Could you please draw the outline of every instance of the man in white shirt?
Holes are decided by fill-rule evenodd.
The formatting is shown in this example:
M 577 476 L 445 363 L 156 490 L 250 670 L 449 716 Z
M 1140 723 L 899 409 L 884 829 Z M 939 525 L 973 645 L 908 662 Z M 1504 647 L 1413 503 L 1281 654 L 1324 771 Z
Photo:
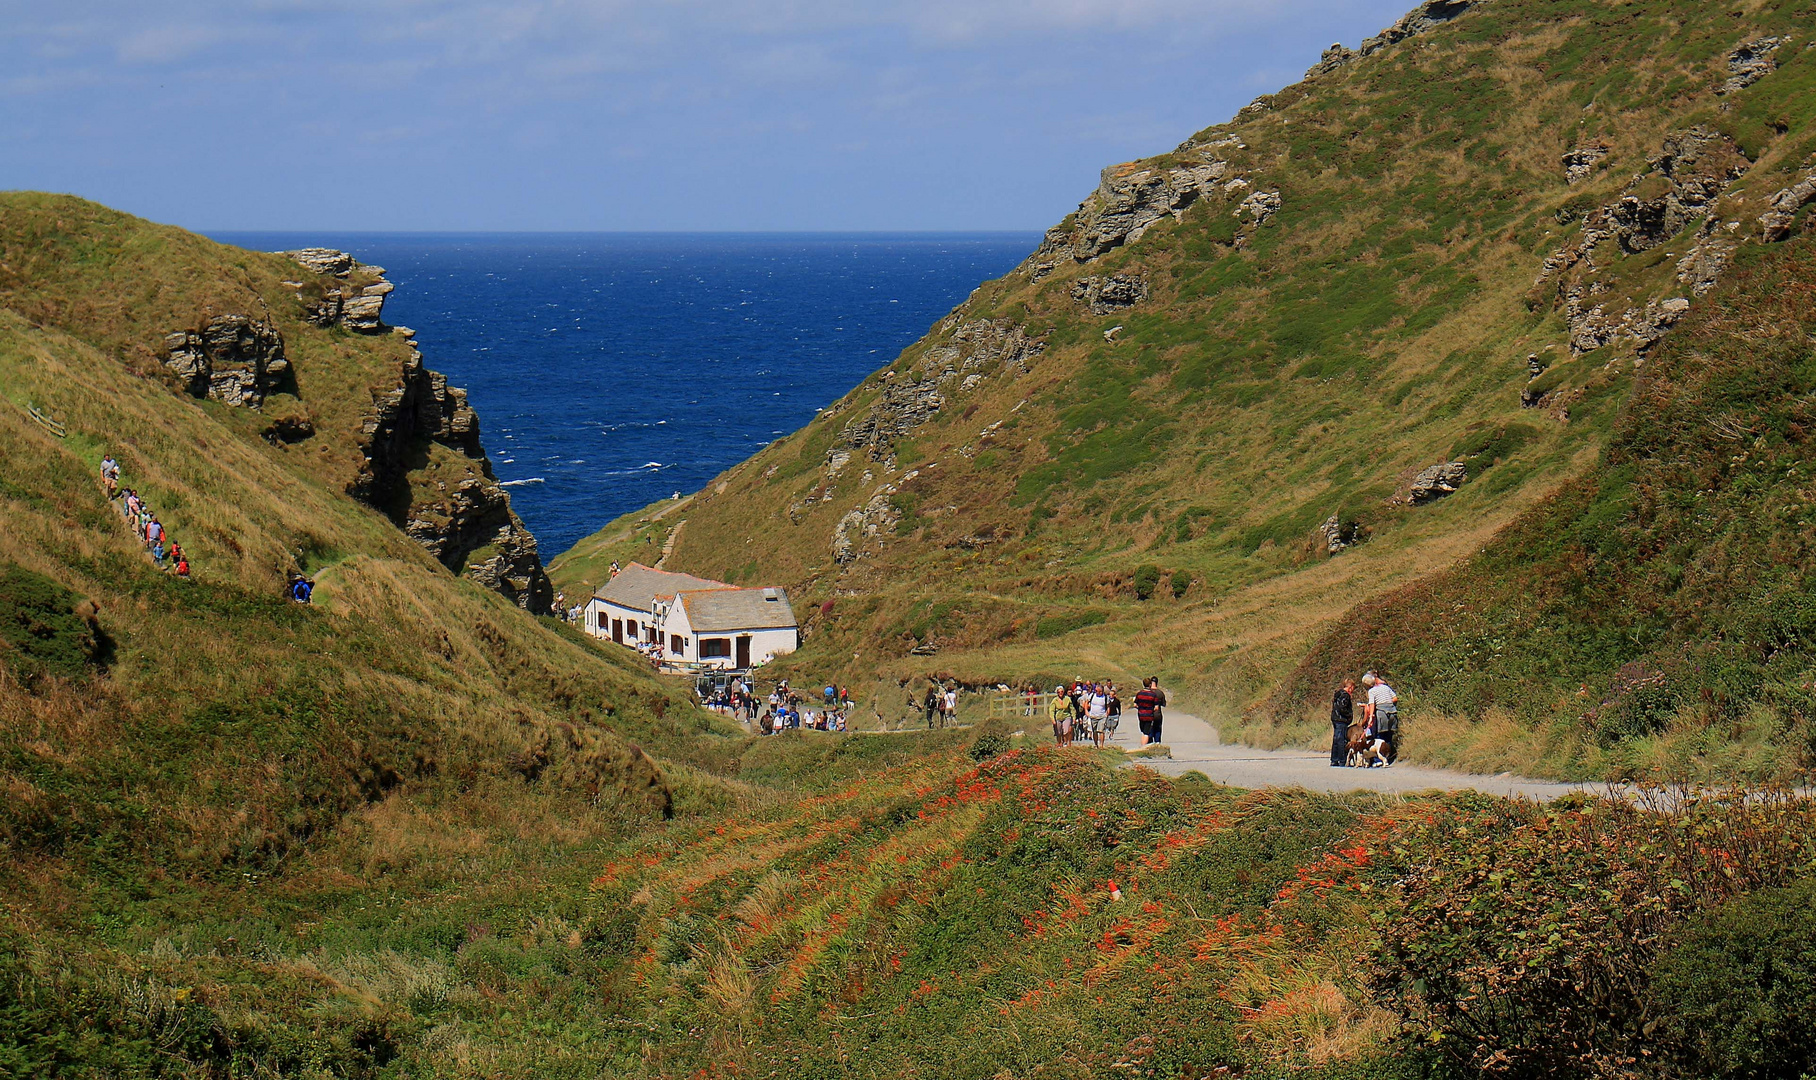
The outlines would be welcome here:
M 1365 719 L 1376 736 L 1385 741 L 1385 755 L 1387 763 L 1391 765 L 1397 758 L 1397 734 L 1398 730 L 1397 695 L 1387 683 L 1375 673 L 1371 671 L 1364 676 L 1364 684 L 1368 687 L 1365 708 Z
M 1104 748 L 1107 732 L 1107 697 L 1101 687 L 1090 689 L 1086 702 L 1086 714 L 1092 739 L 1096 747 Z

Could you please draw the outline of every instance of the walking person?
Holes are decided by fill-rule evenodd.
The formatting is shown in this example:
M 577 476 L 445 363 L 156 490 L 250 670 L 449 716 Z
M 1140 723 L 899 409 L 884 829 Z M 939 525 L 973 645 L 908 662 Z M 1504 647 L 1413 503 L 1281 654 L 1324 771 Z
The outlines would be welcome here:
M 942 720 L 941 724 L 942 728 L 950 724 L 956 727 L 957 695 L 958 697 L 956 683 L 952 683 L 946 690 L 941 701 Z
M 1102 686 L 1092 688 L 1086 700 L 1086 716 L 1090 735 L 1095 747 L 1104 748 L 1107 732 L 1108 700 Z
M 1138 723 L 1142 732 L 1142 746 L 1159 745 L 1162 741 L 1162 733 L 1166 695 L 1159 685 L 1157 676 L 1150 676 L 1144 680 L 1143 688 L 1136 696 Z
M 928 729 L 932 730 L 935 726 L 935 719 L 940 710 L 943 696 L 935 684 L 930 683 L 926 692 L 923 702 L 925 717 Z
M 1048 712 L 1057 746 L 1064 748 L 1070 744 L 1072 725 L 1072 714 L 1071 703 L 1065 694 L 1063 686 L 1056 686 L 1048 705 Z
M 1391 765 L 1397 760 L 1398 742 L 1397 694 L 1385 680 L 1372 671 L 1364 675 L 1364 685 L 1368 687 L 1365 708 L 1365 717 L 1374 735 L 1385 742 L 1384 752 L 1387 764 Z
M 120 468 L 116 460 L 111 453 L 104 457 L 100 467 L 100 476 L 106 495 L 109 500 L 115 497 L 118 487 Z
M 1331 712 L 1333 735 L 1330 759 L 1331 767 L 1342 767 L 1347 766 L 1349 729 L 1353 720 L 1354 708 L 1353 694 L 1355 687 L 1355 680 L 1346 678 L 1333 697 Z

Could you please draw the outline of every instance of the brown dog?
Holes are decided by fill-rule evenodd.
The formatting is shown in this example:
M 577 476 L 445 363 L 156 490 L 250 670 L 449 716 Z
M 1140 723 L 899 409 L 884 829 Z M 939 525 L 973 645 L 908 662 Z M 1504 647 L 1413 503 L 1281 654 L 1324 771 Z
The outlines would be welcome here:
M 1365 725 L 1358 724 L 1351 726 L 1348 737 L 1347 748 L 1347 762 L 1350 767 L 1384 767 L 1388 764 L 1385 752 L 1386 742 L 1377 736 Z

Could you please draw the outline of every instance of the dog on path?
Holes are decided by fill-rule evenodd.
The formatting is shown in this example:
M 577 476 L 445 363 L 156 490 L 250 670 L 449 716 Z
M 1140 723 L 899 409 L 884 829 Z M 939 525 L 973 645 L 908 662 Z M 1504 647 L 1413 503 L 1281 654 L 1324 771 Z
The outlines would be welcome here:
M 1362 725 L 1356 725 L 1351 728 L 1347 744 L 1347 764 L 1351 767 L 1385 767 L 1389 764 L 1386 754 L 1386 740 L 1378 736 L 1369 727 Z

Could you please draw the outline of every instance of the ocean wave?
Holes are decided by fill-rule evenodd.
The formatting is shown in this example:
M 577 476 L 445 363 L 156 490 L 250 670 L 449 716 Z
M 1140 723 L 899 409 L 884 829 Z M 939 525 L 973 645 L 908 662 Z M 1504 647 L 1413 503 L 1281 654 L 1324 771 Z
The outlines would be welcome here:
M 517 486 L 533 484 L 539 484 L 544 482 L 544 478 L 540 477 L 533 477 L 531 478 L 520 479 L 500 482 L 500 486 L 505 487 Z

